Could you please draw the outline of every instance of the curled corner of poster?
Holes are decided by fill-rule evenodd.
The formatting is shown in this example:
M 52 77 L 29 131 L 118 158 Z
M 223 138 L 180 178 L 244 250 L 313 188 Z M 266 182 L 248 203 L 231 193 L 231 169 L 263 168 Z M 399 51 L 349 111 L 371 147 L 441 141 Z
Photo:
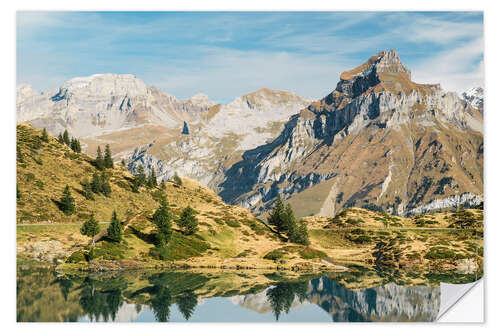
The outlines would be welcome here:
M 484 323 L 484 279 L 481 279 L 472 283 L 458 285 L 456 284 L 440 283 L 441 295 L 441 302 L 440 311 L 437 318 L 437 322 L 450 323 Z

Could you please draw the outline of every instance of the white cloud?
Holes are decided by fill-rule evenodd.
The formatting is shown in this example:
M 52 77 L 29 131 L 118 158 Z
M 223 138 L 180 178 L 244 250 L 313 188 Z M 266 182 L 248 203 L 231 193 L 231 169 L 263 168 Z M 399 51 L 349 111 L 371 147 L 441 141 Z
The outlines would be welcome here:
M 470 42 L 462 44 L 453 49 L 440 52 L 434 56 L 426 59 L 416 65 L 412 72 L 412 77 L 414 81 L 425 83 L 441 83 L 443 89 L 451 91 L 462 92 L 472 87 L 479 86 L 484 86 L 484 63 L 482 59 L 484 48 L 484 42 L 482 36 Z

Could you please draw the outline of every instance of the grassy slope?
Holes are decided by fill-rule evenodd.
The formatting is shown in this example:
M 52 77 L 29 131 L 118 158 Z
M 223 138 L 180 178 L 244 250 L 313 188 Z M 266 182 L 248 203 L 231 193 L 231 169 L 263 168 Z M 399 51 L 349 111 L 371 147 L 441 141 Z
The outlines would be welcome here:
M 362 262 L 374 263 L 375 246 L 382 242 L 387 244 L 394 242 L 386 249 L 391 255 L 396 254 L 397 262 L 393 256 L 388 262 L 400 268 L 407 267 L 419 267 L 426 270 L 431 267 L 449 269 L 457 265 L 457 260 L 472 258 L 481 266 L 483 258 L 483 211 L 476 209 L 466 210 L 472 214 L 477 223 L 473 229 L 457 229 L 449 226 L 454 222 L 453 212 L 421 215 L 410 218 L 394 216 L 359 208 L 348 208 L 334 219 L 325 217 L 308 217 L 304 218 L 308 225 L 313 247 L 321 249 L 339 262 L 349 263 Z
M 161 191 L 159 186 L 153 189 L 140 188 L 140 193 L 132 193 L 130 185 L 132 175 L 122 167 L 117 165 L 109 172 L 112 191 L 110 197 L 95 194 L 95 200 L 86 200 L 82 192 L 81 180 L 85 177 L 90 178 L 96 169 L 92 164 L 92 158 L 84 154 L 76 154 L 52 137 L 38 149 L 33 148 L 37 136 L 41 136 L 41 131 L 31 126 L 20 124 L 17 128 L 19 145 L 25 163 L 18 163 L 17 182 L 21 196 L 17 205 L 17 220 L 18 224 L 17 243 L 19 255 L 34 256 L 51 261 L 64 258 L 83 249 L 88 245 L 89 239 L 79 234 L 80 224 L 87 219 L 92 211 L 105 229 L 114 209 L 119 218 L 127 224 L 124 235 L 125 242 L 121 246 L 108 243 L 105 239 L 97 244 L 100 259 L 121 259 L 158 264 L 152 261 L 149 251 L 153 246 L 155 228 L 150 219 L 158 205 L 157 200 L 164 194 L 174 215 L 174 233 L 168 248 L 168 259 L 193 266 L 262 267 L 277 267 L 273 261 L 262 259 L 264 255 L 285 244 L 272 231 L 244 208 L 225 204 L 214 192 L 193 180 L 183 179 L 182 187 L 167 181 L 165 191 Z M 195 209 L 200 222 L 198 234 L 185 237 L 178 229 L 175 221 L 187 204 Z M 57 203 L 66 184 L 70 186 L 71 192 L 76 202 L 76 213 L 67 217 L 59 209 Z M 299 253 L 300 246 L 286 256 L 288 266 L 303 261 Z

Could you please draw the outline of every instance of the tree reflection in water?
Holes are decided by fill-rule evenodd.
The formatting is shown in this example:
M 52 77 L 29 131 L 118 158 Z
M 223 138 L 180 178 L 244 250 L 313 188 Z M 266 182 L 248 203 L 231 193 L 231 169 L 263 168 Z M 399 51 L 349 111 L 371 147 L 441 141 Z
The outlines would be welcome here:
M 282 312 L 288 313 L 291 307 L 296 295 L 300 301 L 298 302 L 302 302 L 306 299 L 307 293 L 307 282 L 281 282 L 267 290 L 266 295 L 268 300 L 270 304 L 274 315 L 277 322 L 279 319 L 279 317 Z

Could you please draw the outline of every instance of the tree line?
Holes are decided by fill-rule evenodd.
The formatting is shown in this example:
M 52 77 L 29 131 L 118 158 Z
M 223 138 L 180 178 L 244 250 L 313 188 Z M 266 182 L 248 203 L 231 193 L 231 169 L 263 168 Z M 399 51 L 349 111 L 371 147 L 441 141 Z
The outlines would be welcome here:
M 282 200 L 280 195 L 278 194 L 277 200 L 274 207 L 267 220 L 268 224 L 274 226 L 276 230 L 279 234 L 285 234 L 290 242 L 305 245 L 310 245 L 309 237 L 306 225 L 304 221 L 297 222 L 294 213 L 290 204 L 289 203 L 285 206 Z
M 73 151 L 77 153 L 81 153 L 81 144 L 79 140 L 77 138 L 73 137 L 72 136 L 70 140 L 69 134 L 67 130 L 65 130 L 63 134 L 59 133 L 58 138 L 58 142 L 62 144 L 65 144 L 73 150 Z M 42 140 L 46 142 L 48 142 L 48 136 L 45 128 L 44 127 L 42 134 Z

